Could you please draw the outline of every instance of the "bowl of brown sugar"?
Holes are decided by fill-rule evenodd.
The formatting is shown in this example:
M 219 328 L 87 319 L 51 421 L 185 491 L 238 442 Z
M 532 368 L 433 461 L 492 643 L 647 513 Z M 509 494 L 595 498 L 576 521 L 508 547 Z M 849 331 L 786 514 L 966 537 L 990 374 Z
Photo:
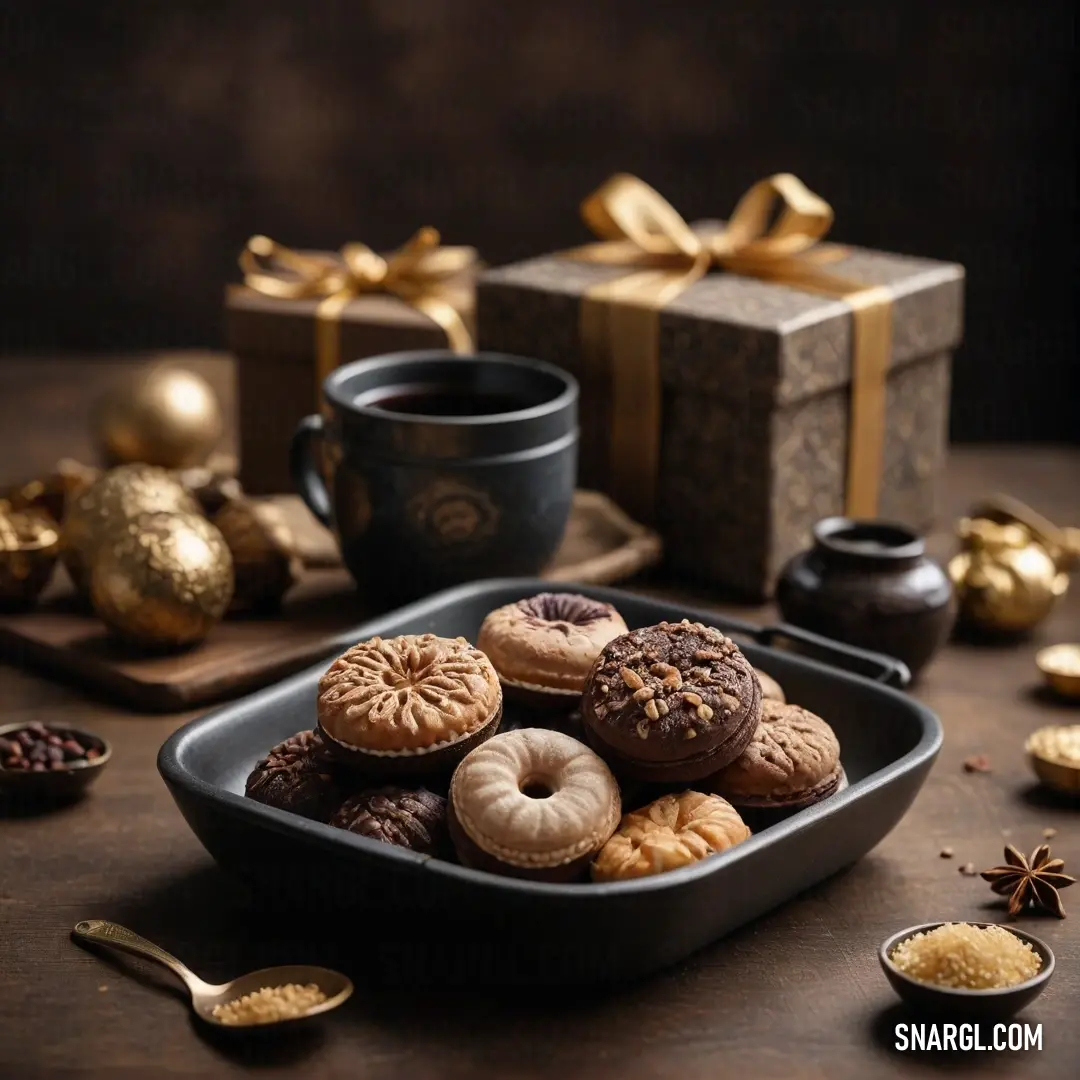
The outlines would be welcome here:
M 912 926 L 889 937 L 879 948 L 879 961 L 892 987 L 909 1006 L 919 1011 L 990 1021 L 1004 1019 L 1020 1011 L 1043 992 L 1055 968 L 1055 958 L 1048 945 L 1026 932 L 992 923 L 940 922 Z

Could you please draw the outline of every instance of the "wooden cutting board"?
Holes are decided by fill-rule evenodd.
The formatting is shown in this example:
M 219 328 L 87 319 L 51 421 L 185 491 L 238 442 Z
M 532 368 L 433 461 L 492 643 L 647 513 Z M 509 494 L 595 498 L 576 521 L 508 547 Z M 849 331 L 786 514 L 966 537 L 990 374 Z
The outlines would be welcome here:
M 297 500 L 280 500 L 307 563 L 323 564 L 308 571 L 287 597 L 281 612 L 272 617 L 230 619 L 217 626 L 205 642 L 186 652 L 165 656 L 148 656 L 124 647 L 109 636 L 98 619 L 75 606 L 65 574 L 60 571 L 39 607 L 28 613 L 0 616 L 0 654 L 7 662 L 66 680 L 144 713 L 181 711 L 255 690 L 332 654 L 348 629 L 379 613 L 363 603 L 346 571 L 332 565 L 336 560 L 332 538 L 310 517 Z M 553 581 L 605 584 L 623 580 L 658 561 L 661 551 L 658 536 L 630 519 L 601 494 L 578 491 L 562 545 L 543 576 Z

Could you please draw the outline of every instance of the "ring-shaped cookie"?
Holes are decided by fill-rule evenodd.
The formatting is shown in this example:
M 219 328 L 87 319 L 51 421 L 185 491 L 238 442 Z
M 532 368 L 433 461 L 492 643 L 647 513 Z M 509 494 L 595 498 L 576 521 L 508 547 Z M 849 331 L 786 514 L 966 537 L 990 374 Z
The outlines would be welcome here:
M 620 791 L 616 779 L 600 757 L 583 744 L 561 732 L 545 729 L 521 729 L 496 735 L 468 754 L 455 770 L 450 787 L 450 835 L 463 864 L 505 875 L 557 881 L 579 878 L 618 825 L 621 813 Z

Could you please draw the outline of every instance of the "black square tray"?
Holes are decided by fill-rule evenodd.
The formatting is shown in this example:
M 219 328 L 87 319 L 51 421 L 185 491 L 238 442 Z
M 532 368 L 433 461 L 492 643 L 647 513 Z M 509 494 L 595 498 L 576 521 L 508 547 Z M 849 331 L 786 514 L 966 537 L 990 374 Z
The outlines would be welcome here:
M 242 796 L 246 775 L 270 746 L 315 723 L 315 690 L 325 662 L 197 719 L 175 733 L 160 750 L 158 768 L 191 829 L 221 866 L 247 882 L 266 905 L 305 912 L 312 925 L 337 928 L 344 952 L 356 946 L 366 967 L 468 982 L 605 982 L 638 976 L 668 966 L 855 861 L 876 845 L 903 816 L 919 790 L 941 745 L 942 727 L 934 713 L 884 682 L 905 683 L 904 665 L 785 627 L 761 628 L 690 608 L 610 589 L 573 586 L 583 593 L 615 604 L 632 628 L 685 617 L 714 625 L 735 638 L 750 660 L 780 681 L 790 699 L 824 716 L 837 732 L 850 787 L 829 799 L 756 833 L 748 841 L 691 867 L 635 881 L 606 884 L 543 884 L 505 878 L 412 853 L 256 803 Z M 341 638 L 337 651 L 370 636 L 428 632 L 474 639 L 487 611 L 551 587 L 538 580 L 472 582 L 374 619 Z M 840 670 L 803 654 L 810 649 L 866 674 Z M 507 710 L 506 726 L 534 723 Z

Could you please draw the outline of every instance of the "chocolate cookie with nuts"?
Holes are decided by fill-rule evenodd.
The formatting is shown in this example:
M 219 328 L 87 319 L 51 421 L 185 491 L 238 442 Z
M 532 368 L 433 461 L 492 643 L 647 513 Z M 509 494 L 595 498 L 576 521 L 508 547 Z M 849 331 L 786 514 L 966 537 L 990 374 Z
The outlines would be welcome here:
M 245 794 L 258 802 L 325 823 L 344 797 L 344 792 L 325 742 L 317 731 L 306 730 L 298 733 L 274 747 L 258 762 L 246 781 Z
M 713 774 L 739 756 L 751 738 L 761 717 L 762 691 L 754 670 L 736 644 L 714 628 L 686 620 L 634 630 L 611 641 L 602 651 L 586 681 L 581 715 L 588 742 L 620 778 L 665 782 L 687 782 Z
M 425 854 L 440 855 L 449 845 L 447 826 L 447 804 L 444 798 L 424 788 L 406 789 L 392 785 L 352 794 L 331 817 L 329 824 L 365 837 Z

